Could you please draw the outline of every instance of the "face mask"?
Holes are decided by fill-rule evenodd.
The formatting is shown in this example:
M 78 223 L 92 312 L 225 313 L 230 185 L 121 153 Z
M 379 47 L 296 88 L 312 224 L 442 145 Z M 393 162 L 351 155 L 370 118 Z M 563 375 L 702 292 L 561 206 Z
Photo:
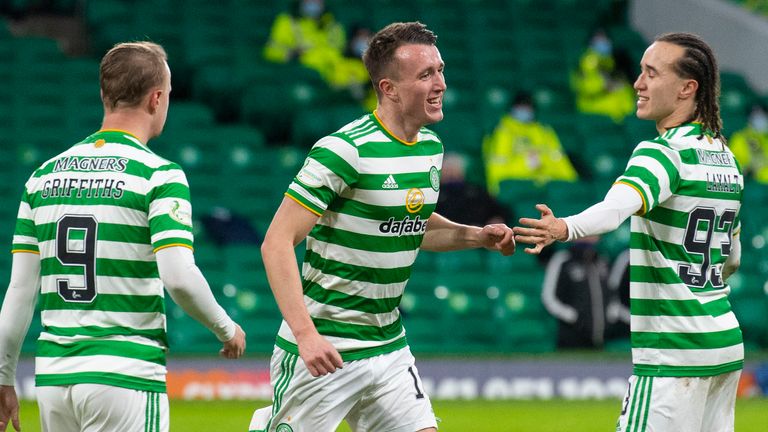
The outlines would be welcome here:
M 363 53 L 364 53 L 368 46 L 368 41 L 364 38 L 359 38 L 352 42 L 352 50 L 354 54 L 358 57 L 362 57 Z
M 753 128 L 759 132 L 763 133 L 768 131 L 768 115 L 760 112 L 750 115 L 750 124 Z
M 603 38 L 598 38 L 591 43 L 591 48 L 599 54 L 605 56 L 610 55 L 612 50 L 612 46 L 611 42 L 607 39 Z
M 301 8 L 302 15 L 312 18 L 318 18 L 322 12 L 323 8 L 320 2 L 313 1 L 307 1 L 302 3 Z
M 517 106 L 512 109 L 511 114 L 514 118 L 521 122 L 526 123 L 533 121 L 534 117 L 534 113 L 531 107 L 525 106 Z

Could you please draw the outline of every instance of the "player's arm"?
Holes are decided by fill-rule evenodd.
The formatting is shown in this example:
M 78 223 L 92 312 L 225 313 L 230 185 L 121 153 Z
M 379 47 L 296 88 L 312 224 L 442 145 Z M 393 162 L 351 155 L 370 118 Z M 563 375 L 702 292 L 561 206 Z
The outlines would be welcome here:
M 218 339 L 224 344 L 220 353 L 227 358 L 239 358 L 245 350 L 245 335 L 241 327 L 233 321 L 216 301 L 205 278 L 195 263 L 192 250 L 183 246 L 175 246 L 161 249 L 156 252 L 157 263 L 160 277 L 171 297 L 185 312 L 194 318 L 215 334 Z
M 740 232 L 738 229 L 732 236 L 731 241 L 731 250 L 722 269 L 722 279 L 725 281 L 740 268 L 741 251 Z
M 504 224 L 493 224 L 480 227 L 458 224 L 434 212 L 428 220 L 427 227 L 421 246 L 423 250 L 441 252 L 483 247 L 490 250 L 500 251 L 504 255 L 512 255 L 515 250 L 515 243 L 512 230 Z
M 10 282 L 0 312 L 0 369 L 0 430 L 5 430 L 10 420 L 16 430 L 20 430 L 20 423 L 18 413 L 19 406 L 14 386 L 18 359 L 23 340 L 28 330 L 34 313 L 34 309 L 39 291 L 40 277 L 40 258 L 38 253 L 14 253 L 13 257 Z
M 285 197 L 277 211 L 268 229 L 261 248 L 263 260 L 269 283 L 281 312 L 296 339 L 300 355 L 312 376 L 318 376 L 333 372 L 343 364 L 340 355 L 330 342 L 319 334 L 311 318 L 304 302 L 303 291 L 294 247 L 304 240 L 317 221 L 318 216 L 289 197 Z
M 534 245 L 534 248 L 526 248 L 525 252 L 531 254 L 538 254 L 542 249 L 555 241 L 570 241 L 588 236 L 599 235 L 612 231 L 619 227 L 627 218 L 643 209 L 643 198 L 634 188 L 622 183 L 615 183 L 606 195 L 604 200 L 590 207 L 577 215 L 558 219 L 546 205 L 540 204 L 535 207 L 541 212 L 541 219 L 521 218 L 520 222 L 523 226 L 514 228 L 516 241 Z

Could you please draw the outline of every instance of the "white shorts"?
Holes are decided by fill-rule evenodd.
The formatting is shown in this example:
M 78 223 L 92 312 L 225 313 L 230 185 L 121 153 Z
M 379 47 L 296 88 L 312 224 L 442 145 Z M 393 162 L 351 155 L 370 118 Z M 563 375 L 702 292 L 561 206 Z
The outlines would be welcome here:
M 708 377 L 668 377 L 630 376 L 627 394 L 623 403 L 621 414 L 616 427 L 616 432 L 734 432 L 734 416 L 736 393 L 741 371 L 734 372 Z
M 42 386 L 35 388 L 39 406 L 43 432 L 169 432 L 169 407 L 167 394 L 135 390 L 99 384 L 78 384 L 67 386 Z
M 255 411 L 249 431 L 284 432 L 334 432 L 345 418 L 353 431 L 410 432 L 437 426 L 429 398 L 425 393 L 411 353 L 407 347 L 394 352 L 360 360 L 345 362 L 343 368 L 321 377 L 312 377 L 300 357 L 276 347 L 271 360 L 271 382 L 274 392 L 273 405 Z

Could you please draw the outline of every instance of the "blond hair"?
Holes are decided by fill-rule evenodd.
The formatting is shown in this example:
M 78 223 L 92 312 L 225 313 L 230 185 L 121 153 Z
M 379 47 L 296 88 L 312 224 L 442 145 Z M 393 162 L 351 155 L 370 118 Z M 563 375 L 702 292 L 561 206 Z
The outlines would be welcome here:
M 133 108 L 138 105 L 151 89 L 162 86 L 166 75 L 167 54 L 163 47 L 155 43 L 143 41 L 143 42 L 118 43 L 106 53 L 100 64 L 100 84 L 104 105 L 112 110 L 121 107 Z

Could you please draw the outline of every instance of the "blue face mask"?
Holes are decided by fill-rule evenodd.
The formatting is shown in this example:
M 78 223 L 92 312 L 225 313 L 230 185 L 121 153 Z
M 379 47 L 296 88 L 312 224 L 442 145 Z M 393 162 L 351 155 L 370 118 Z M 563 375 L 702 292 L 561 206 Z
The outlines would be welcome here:
M 517 106 L 512 108 L 511 114 L 514 118 L 521 122 L 526 123 L 532 122 L 534 118 L 534 113 L 532 108 L 527 106 Z
M 764 133 L 768 131 L 768 116 L 764 113 L 756 112 L 750 116 L 749 122 L 753 129 L 759 132 Z
M 603 38 L 600 38 L 593 41 L 590 47 L 599 54 L 605 56 L 611 55 L 612 50 L 612 46 L 611 42 L 607 39 Z
M 353 41 L 352 46 L 352 52 L 358 57 L 362 57 L 363 53 L 364 53 L 368 46 L 368 41 L 364 38 L 358 38 L 357 40 Z
M 302 15 L 312 18 L 316 18 L 320 16 L 323 12 L 323 8 L 322 4 L 316 1 L 304 1 L 301 6 L 301 11 Z

